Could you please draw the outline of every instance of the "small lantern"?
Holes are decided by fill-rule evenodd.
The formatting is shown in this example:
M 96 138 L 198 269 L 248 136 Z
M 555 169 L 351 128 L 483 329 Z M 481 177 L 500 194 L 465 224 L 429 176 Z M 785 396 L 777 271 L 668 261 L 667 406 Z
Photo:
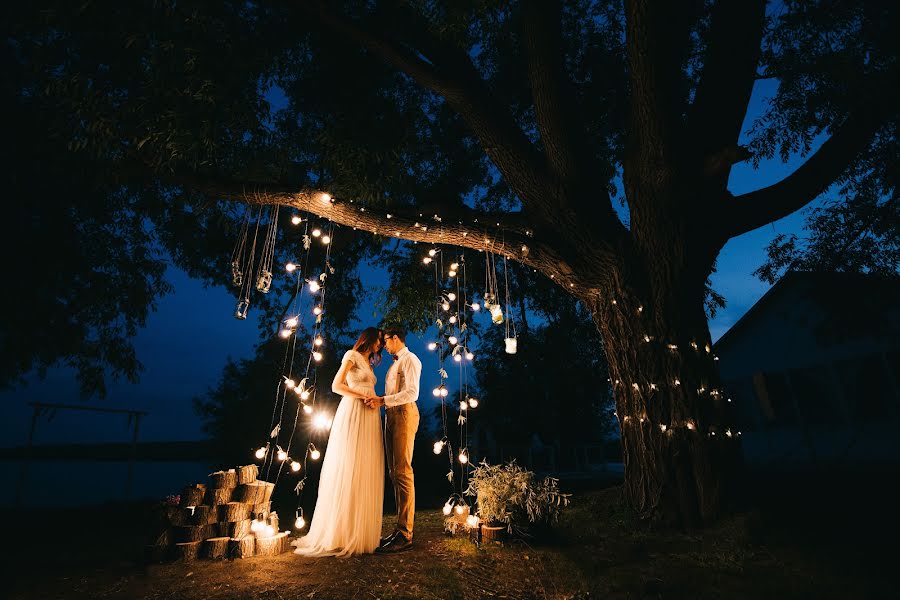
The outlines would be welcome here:
M 272 281 L 272 274 L 269 270 L 262 269 L 258 277 L 256 285 L 256 289 L 262 293 L 269 293 Z
M 517 354 L 517 338 L 505 338 L 505 349 L 506 353 L 511 354 Z
M 240 268 L 240 264 L 238 261 L 234 261 L 231 263 L 232 275 L 232 282 L 235 287 L 239 287 L 242 285 L 243 281 L 242 273 Z
M 246 320 L 249 307 L 249 300 L 242 300 L 238 302 L 234 315 L 236 319 L 242 320 Z
M 499 304 L 491 305 L 490 312 L 493 323 L 498 324 L 503 323 L 503 312 L 501 307 Z

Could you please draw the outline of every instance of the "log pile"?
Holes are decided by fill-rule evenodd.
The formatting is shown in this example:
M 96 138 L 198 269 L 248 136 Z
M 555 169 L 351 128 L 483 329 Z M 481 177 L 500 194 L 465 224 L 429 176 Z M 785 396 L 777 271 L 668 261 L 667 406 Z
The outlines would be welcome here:
M 183 489 L 178 506 L 168 506 L 165 515 L 165 530 L 154 538 L 145 550 L 148 561 L 158 562 L 168 559 L 188 560 L 205 559 L 240 558 L 252 556 L 275 556 L 288 550 L 290 545 L 289 531 L 280 532 L 278 514 L 271 510 L 271 498 L 274 484 L 257 479 L 258 469 L 256 465 L 248 465 L 211 473 L 207 484 L 190 484 Z

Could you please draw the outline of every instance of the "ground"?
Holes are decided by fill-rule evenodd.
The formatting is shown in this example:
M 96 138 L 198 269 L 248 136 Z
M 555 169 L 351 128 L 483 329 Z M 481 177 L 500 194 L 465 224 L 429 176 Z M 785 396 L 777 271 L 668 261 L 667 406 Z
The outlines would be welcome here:
M 444 536 L 440 510 L 422 509 L 417 513 L 416 546 L 411 552 L 387 556 L 373 555 L 344 559 L 308 559 L 287 553 L 278 557 L 145 565 L 139 559 L 142 541 L 127 528 L 128 506 L 104 511 L 59 511 L 30 523 L 28 511 L 19 514 L 10 533 L 19 544 L 15 555 L 2 561 L 10 571 L 4 579 L 9 598 L 208 598 L 223 599 L 466 598 L 845 598 L 892 596 L 893 525 L 875 511 L 830 521 L 824 503 L 798 511 L 800 505 L 779 500 L 742 511 L 710 529 L 691 533 L 654 532 L 635 523 L 621 501 L 619 487 L 579 492 L 554 531 L 539 538 L 478 547 L 466 538 Z M 865 490 L 854 489 L 845 495 L 857 497 Z

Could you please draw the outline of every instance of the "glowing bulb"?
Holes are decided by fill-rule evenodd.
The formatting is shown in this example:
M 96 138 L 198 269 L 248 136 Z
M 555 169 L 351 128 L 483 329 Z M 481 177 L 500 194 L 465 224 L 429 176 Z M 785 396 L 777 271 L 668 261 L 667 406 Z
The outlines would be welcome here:
M 321 306 L 317 305 L 313 310 L 313 314 L 317 316 L 321 314 L 322 314 L 323 310 Z
M 314 341 L 314 345 L 317 346 L 321 346 L 324 342 L 323 338 L 321 336 L 317 336 Z
M 299 323 L 298 318 L 294 317 L 290 318 L 285 321 L 286 326 L 290 328 L 295 328 L 297 327 Z
M 441 392 L 440 388 L 434 388 L 433 390 L 433 394 L 435 397 L 439 397 L 441 393 Z
M 292 379 L 289 378 L 285 380 L 285 387 L 288 389 L 293 389 L 297 383 Z
M 459 264 L 456 262 L 450 264 L 450 270 L 455 271 L 458 269 Z
M 460 410 L 464 411 L 468 408 L 468 404 L 467 401 L 464 400 L 460 402 Z
M 441 398 L 442 397 L 446 397 L 449 395 L 449 391 L 447 388 L 443 387 L 442 387 L 440 391 Z
M 463 504 L 461 503 L 462 504 L 458 504 L 455 508 L 456 513 L 462 515 L 465 509 Z
M 323 429 L 327 429 L 331 423 L 329 418 L 323 413 L 319 413 L 314 417 L 313 424 L 316 428 Z
M 294 461 L 291 463 L 291 467 L 292 471 L 296 472 L 300 470 L 301 469 L 301 465 L 298 461 Z
M 279 334 L 281 338 L 286 338 L 290 337 L 292 333 L 291 329 L 286 328 L 281 330 L 280 330 Z
M 455 316 L 451 316 L 449 319 L 449 323 L 453 324 L 457 322 L 457 317 Z
M 314 447 L 310 453 L 310 458 L 314 460 L 318 460 L 321 456 L 321 454 L 319 450 L 315 448 Z
M 460 463 L 462 464 L 466 464 L 468 462 L 468 458 L 467 454 L 465 450 L 461 451 L 458 458 Z
M 426 258 L 423 258 L 423 263 L 426 264 L 426 265 L 431 263 L 432 261 L 432 259 L 428 257 L 424 257 Z
M 314 360 L 317 362 L 321 361 L 323 357 L 322 353 L 315 350 L 312 354 Z
M 466 525 L 473 528 L 478 526 L 479 524 L 479 517 L 475 515 L 469 515 L 466 520 Z
M 441 306 L 443 310 L 447 311 L 450 309 L 450 305 L 448 302 L 444 302 Z
M 271 537 L 275 534 L 274 528 L 270 525 L 266 525 L 262 528 L 261 533 L 262 531 L 262 537 Z
M 433 257 L 437 254 L 437 250 L 435 249 L 431 249 L 428 253 L 429 257 Z
M 432 351 L 436 350 L 437 346 L 438 345 L 434 342 L 432 342 L 428 344 L 428 350 Z
M 294 215 L 291 219 L 291 223 L 294 225 L 298 225 L 302 222 L 302 218 L 298 215 Z
M 320 229 L 318 228 L 314 228 L 311 233 L 313 237 L 320 237 L 322 233 Z
M 676 378 L 674 381 L 674 385 L 676 386 L 680 386 L 681 384 L 680 379 Z
M 307 390 L 301 390 L 299 393 L 301 399 L 304 400 L 308 400 L 310 396 L 310 392 Z
M 266 452 L 266 448 L 264 447 L 260 447 L 260 448 L 256 450 L 255 454 L 256 458 L 261 459 L 265 457 Z
M 454 354 L 454 361 L 456 362 L 460 362 L 462 361 L 462 357 L 460 354 L 456 354 L 455 356 Z
M 442 451 L 444 446 L 444 442 L 442 441 L 438 441 L 433 444 L 433 450 L 434 454 L 439 455 Z
M 277 456 L 278 460 L 282 461 L 286 460 L 288 456 L 285 450 L 279 449 L 277 453 Z
M 454 345 L 458 343 L 458 338 L 455 336 L 451 336 L 448 338 L 448 342 L 452 345 Z
M 479 403 L 478 399 L 474 398 L 469 398 L 468 401 L 469 407 L 474 409 L 475 407 L 476 409 Z
M 258 520 L 254 520 L 250 528 L 253 533 L 260 531 L 264 526 L 262 522 Z
M 331 239 L 329 235 L 323 235 L 321 239 L 322 243 L 327 245 L 328 244 L 331 242 Z
M 455 293 L 450 292 L 447 295 L 448 300 L 452 301 L 456 300 L 457 297 Z
M 295 271 L 297 267 L 294 263 L 290 262 L 288 262 L 285 266 L 285 268 L 287 272 L 291 272 Z
M 305 519 L 301 516 L 299 516 L 296 520 L 294 525 L 296 529 L 300 529 L 304 528 L 306 524 Z
M 331 194 L 325 193 L 324 192 L 319 195 L 319 200 L 324 204 L 328 204 L 330 203 L 332 199 L 330 195 Z
M 474 357 L 474 354 L 471 352 L 467 352 L 466 355 L 466 359 L 471 361 Z
M 453 508 L 452 504 L 449 502 L 444 505 L 442 510 L 444 515 L 448 515 L 452 512 Z
M 477 303 L 472 303 L 471 305 L 471 309 L 476 312 L 480 310 L 480 305 Z
M 313 410 L 312 406 L 304 404 L 303 407 L 304 413 L 307 414 L 311 414 Z
M 448 274 L 450 278 L 456 277 L 457 274 L 456 271 L 450 271 Z
M 309 282 L 309 290 L 314 293 L 319 291 L 321 287 L 318 281 L 317 280 L 313 280 Z

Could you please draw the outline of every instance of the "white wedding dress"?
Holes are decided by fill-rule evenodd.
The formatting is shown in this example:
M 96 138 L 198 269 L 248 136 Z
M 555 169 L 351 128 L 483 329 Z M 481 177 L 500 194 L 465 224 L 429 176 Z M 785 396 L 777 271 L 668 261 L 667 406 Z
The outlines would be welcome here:
M 308 534 L 294 542 L 295 553 L 307 556 L 348 556 L 373 552 L 379 544 L 382 526 L 384 483 L 384 456 L 380 410 L 368 408 L 360 398 L 375 389 L 376 377 L 367 360 L 358 352 L 351 350 L 344 355 L 343 361 L 351 361 L 345 382 L 353 390 L 359 392 L 359 397 L 343 396 L 336 412 L 323 461 L 316 504 Z

